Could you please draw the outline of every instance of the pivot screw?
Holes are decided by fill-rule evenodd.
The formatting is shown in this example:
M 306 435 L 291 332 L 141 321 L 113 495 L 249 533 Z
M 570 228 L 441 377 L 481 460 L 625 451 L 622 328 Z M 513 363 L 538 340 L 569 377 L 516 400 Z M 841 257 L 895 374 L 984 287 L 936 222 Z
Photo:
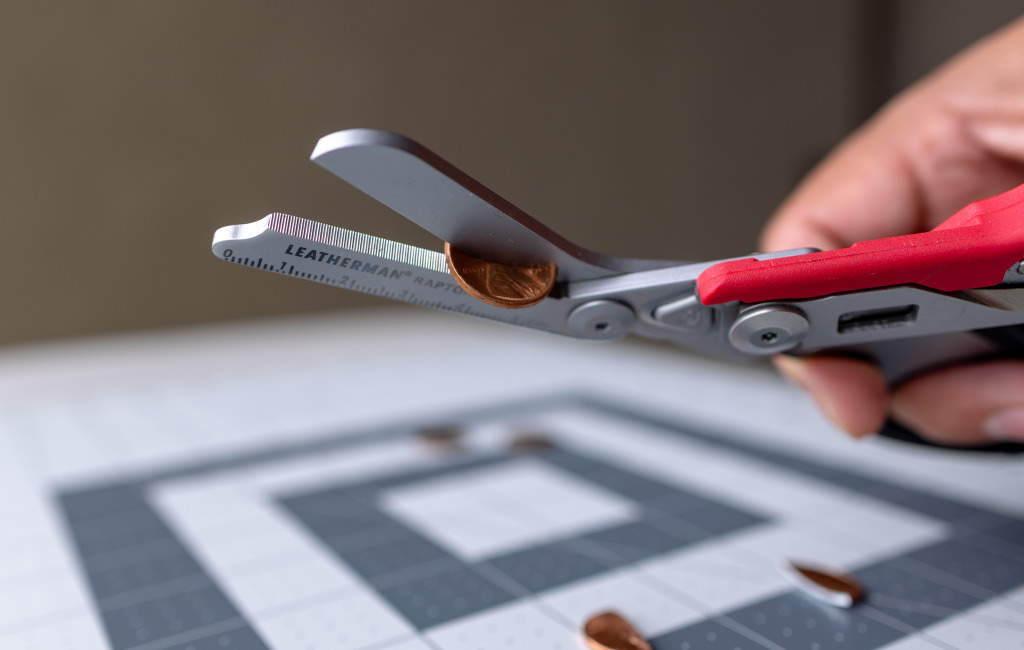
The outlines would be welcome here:
M 631 329 L 636 319 L 635 313 L 630 307 L 622 303 L 610 300 L 595 300 L 580 305 L 571 311 L 567 320 L 567 328 L 570 334 L 578 338 L 595 339 L 613 339 L 627 334 Z
M 762 356 L 779 353 L 793 348 L 801 342 L 809 330 L 809 324 L 804 314 L 795 308 L 778 305 L 768 305 L 753 308 L 740 314 L 729 330 L 729 340 L 736 349 L 748 354 Z

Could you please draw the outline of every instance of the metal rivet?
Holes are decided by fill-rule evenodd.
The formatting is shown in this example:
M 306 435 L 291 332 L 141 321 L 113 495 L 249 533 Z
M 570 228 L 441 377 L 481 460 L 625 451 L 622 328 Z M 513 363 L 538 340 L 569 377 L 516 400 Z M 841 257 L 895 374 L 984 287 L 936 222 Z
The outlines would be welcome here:
M 805 316 L 795 308 L 779 305 L 767 305 L 754 308 L 740 314 L 729 330 L 729 339 L 735 348 L 748 354 L 757 355 L 769 355 L 789 350 L 800 343 L 809 330 L 809 324 Z
M 622 303 L 610 300 L 594 300 L 578 306 L 569 315 L 567 321 L 567 328 L 570 334 L 579 338 L 596 339 L 613 339 L 627 334 L 635 323 L 636 317 L 632 309 L 628 306 Z

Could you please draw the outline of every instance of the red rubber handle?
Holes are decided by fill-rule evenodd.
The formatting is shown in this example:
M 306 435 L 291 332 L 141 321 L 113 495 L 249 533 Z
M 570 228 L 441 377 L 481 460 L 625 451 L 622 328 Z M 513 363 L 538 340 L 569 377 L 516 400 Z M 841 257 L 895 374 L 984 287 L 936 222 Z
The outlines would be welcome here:
M 1024 189 L 1024 184 L 1008 192 L 968 205 L 930 232 L 860 242 L 848 248 L 760 261 L 750 258 L 719 263 L 705 270 L 696 281 L 702 304 L 709 305 L 738 300 L 747 303 L 819 297 L 838 293 L 905 284 L 915 284 L 943 291 L 952 291 L 993 286 L 1001 283 L 1007 270 L 1024 258 Z

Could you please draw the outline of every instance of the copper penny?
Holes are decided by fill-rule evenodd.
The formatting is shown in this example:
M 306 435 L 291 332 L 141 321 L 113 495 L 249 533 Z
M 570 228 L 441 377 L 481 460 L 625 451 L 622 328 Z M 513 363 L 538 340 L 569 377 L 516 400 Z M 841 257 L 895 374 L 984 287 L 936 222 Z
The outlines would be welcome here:
M 464 253 L 445 242 L 445 256 L 449 270 L 461 287 L 473 297 L 487 304 L 508 309 L 524 308 L 537 304 L 551 292 L 558 272 L 554 265 L 525 266 L 515 266 L 485 261 Z
M 508 443 L 507 450 L 514 452 L 527 452 L 548 450 L 554 448 L 555 444 L 551 438 L 543 433 L 525 432 L 514 435 L 512 440 Z
M 584 627 L 587 646 L 593 650 L 652 650 L 650 645 L 639 633 L 630 622 L 616 612 L 609 611 L 595 616 L 589 619 Z
M 459 449 L 461 446 L 461 440 L 464 433 L 462 429 L 456 426 L 438 426 L 421 430 L 417 433 L 418 437 L 424 444 L 433 449 L 448 451 Z
M 859 582 L 852 575 L 839 571 L 805 565 L 791 561 L 785 568 L 787 576 L 800 588 L 809 595 L 817 599 L 839 607 L 849 608 L 863 598 L 863 589 Z

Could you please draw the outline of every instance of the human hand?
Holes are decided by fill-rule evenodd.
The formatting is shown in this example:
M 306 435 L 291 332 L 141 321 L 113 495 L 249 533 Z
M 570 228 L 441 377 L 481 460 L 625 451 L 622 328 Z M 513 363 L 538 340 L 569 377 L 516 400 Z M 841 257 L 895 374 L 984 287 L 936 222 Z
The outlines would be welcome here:
M 771 220 L 762 235 L 761 250 L 774 251 L 808 246 L 826 249 L 845 247 L 859 241 L 930 230 L 968 203 L 1003 192 L 1024 182 L 1024 19 L 1020 19 L 962 53 L 892 101 L 846 141 L 807 177 Z M 881 371 L 868 361 L 821 356 L 804 358 L 778 357 L 775 362 L 780 371 L 805 388 L 834 423 L 855 438 L 878 432 L 888 415 L 933 442 L 949 445 L 976 445 L 1007 440 L 1024 441 L 1024 361 L 1008 359 L 971 363 L 927 373 L 890 392 Z

